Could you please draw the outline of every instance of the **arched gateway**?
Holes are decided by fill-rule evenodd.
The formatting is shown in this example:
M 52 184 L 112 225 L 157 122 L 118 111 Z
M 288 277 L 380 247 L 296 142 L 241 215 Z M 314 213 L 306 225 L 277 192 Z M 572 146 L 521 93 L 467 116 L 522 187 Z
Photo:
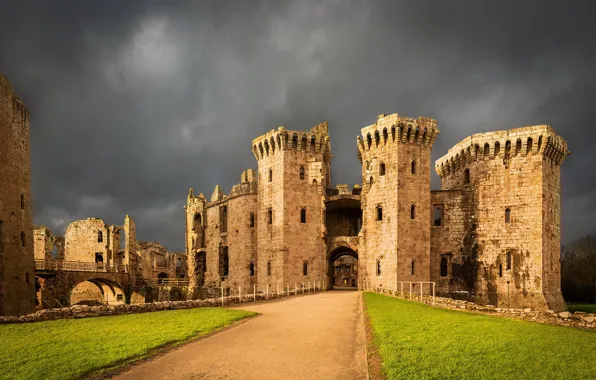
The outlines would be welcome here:
M 357 248 L 349 246 L 350 244 L 335 246 L 328 252 L 327 259 L 328 289 L 353 289 L 357 288 L 358 278 L 358 259 Z

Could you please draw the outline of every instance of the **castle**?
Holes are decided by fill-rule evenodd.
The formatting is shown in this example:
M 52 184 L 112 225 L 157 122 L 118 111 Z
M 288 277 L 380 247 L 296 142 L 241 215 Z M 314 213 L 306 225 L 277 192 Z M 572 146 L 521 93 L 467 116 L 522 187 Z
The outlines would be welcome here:
M 253 140 L 251 149 L 257 161 L 257 170 L 246 169 L 228 195 L 217 185 L 209 200 L 190 189 L 185 207 L 186 231 L 186 255 L 171 253 L 157 243 L 136 241 L 135 222 L 127 216 L 122 226 L 107 225 L 98 217 L 71 223 L 64 238 L 54 237 L 46 227 L 33 228 L 31 200 L 31 170 L 29 138 L 29 113 L 4 76 L 0 75 L 0 315 L 22 315 L 56 298 L 64 299 L 78 283 L 92 280 L 104 295 L 103 301 L 124 302 L 123 285 L 149 280 L 185 277 L 188 270 L 188 297 L 195 298 L 199 292 L 215 288 L 257 290 L 314 285 L 330 288 L 337 286 L 421 292 L 436 290 L 435 294 L 503 307 L 526 307 L 555 310 L 566 310 L 560 289 L 560 167 L 568 153 L 566 142 L 549 126 L 541 125 L 472 135 L 453 147 L 435 163 L 435 170 L 441 178 L 442 190 L 430 191 L 431 149 L 440 131 L 435 120 L 423 117 L 412 119 L 396 115 L 380 115 L 375 124 L 363 128 L 357 142 L 363 186 L 331 185 L 331 145 L 326 121 L 303 133 L 279 127 Z M 52 281 L 63 284 L 58 298 Z M 76 296 L 87 297 L 90 290 L 83 287 Z M 42 281 L 36 298 L 36 280 Z
M 324 284 L 329 288 L 339 284 L 355 284 L 359 289 L 382 288 L 429 292 L 434 281 L 437 294 L 497 306 L 560 310 L 566 309 L 560 288 L 560 166 L 568 154 L 567 144 L 550 126 L 542 125 L 472 135 L 456 145 L 435 163 L 435 169 L 442 181 L 441 190 L 430 191 L 432 145 L 440 132 L 434 119 L 422 117 L 415 119 L 393 115 L 380 115 L 375 124 L 363 128 L 357 140 L 358 155 L 361 163 L 362 186 L 331 185 L 331 148 L 327 122 L 319 124 L 306 133 L 280 127 L 252 140 L 252 151 L 257 161 L 257 171 L 249 169 L 242 172 L 240 181 L 226 196 L 218 185 L 209 200 L 190 189 L 186 206 L 186 250 L 191 292 L 203 287 L 258 289 L 312 283 Z M 343 279 L 339 266 L 355 268 Z M 346 266 L 346 256 L 356 265 Z

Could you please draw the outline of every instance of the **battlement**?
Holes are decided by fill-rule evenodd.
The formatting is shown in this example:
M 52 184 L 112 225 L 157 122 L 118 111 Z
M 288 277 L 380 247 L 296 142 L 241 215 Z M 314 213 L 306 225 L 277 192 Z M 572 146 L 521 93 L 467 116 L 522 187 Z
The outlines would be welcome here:
M 498 131 L 475 134 L 466 138 L 450 149 L 447 154 L 437 160 L 435 164 L 435 170 L 439 176 L 449 175 L 465 167 L 466 162 L 523 156 L 540 154 L 549 159 L 553 164 L 561 165 L 566 156 L 570 154 L 567 148 L 567 142 L 561 137 L 557 135 L 552 127 L 548 125 L 537 125 Z
M 29 122 L 29 117 L 30 113 L 24 103 L 15 93 L 7 77 L 0 72 L 0 96 L 6 97 L 10 97 L 12 101 L 12 108 L 14 114 L 20 115 L 22 121 L 26 124 Z
M 284 126 L 280 126 L 277 130 L 273 130 L 251 141 L 253 146 L 252 150 L 257 160 L 258 160 L 283 150 L 293 150 L 302 152 L 319 153 L 325 154 L 330 152 L 330 142 L 328 132 L 328 123 L 325 121 L 310 129 L 310 132 L 303 132 L 290 130 L 286 130 Z
M 412 144 L 432 147 L 436 138 L 440 131 L 437 127 L 437 123 L 435 119 L 424 117 L 419 117 L 417 119 L 401 117 L 397 113 L 389 115 L 383 114 L 379 115 L 376 123 L 361 129 L 361 136 L 357 137 L 358 154 L 361 161 L 364 153 L 389 144 L 401 143 L 402 144 Z

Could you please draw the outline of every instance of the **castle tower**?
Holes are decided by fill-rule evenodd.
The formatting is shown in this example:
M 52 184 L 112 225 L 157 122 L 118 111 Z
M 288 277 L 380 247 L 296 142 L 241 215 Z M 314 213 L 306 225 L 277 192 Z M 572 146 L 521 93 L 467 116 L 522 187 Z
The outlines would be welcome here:
M 191 296 L 204 284 L 206 265 L 206 244 L 205 240 L 206 202 L 204 195 L 202 193 L 195 197 L 192 187 L 188 195 L 185 207 L 186 230 L 185 232 L 186 248 L 189 283 L 189 292 Z
M 443 190 L 448 190 L 456 196 L 459 191 L 463 200 L 462 207 L 445 208 L 445 228 L 449 228 L 459 220 L 464 220 L 455 230 L 461 230 L 461 254 L 453 254 L 444 273 L 439 273 L 439 269 L 433 270 L 433 279 L 444 276 L 454 282 L 469 282 L 468 290 L 475 298 L 475 302 L 503 307 L 531 307 L 543 309 L 562 310 L 567 309 L 560 290 L 560 167 L 568 153 L 567 144 L 549 125 L 540 125 L 472 135 L 451 148 L 446 155 L 437 160 L 435 168 L 441 178 Z M 451 248 L 437 243 L 433 248 L 433 260 L 438 263 L 444 253 Z M 462 216 L 450 220 L 452 213 Z
M 430 255 L 430 176 L 431 164 L 430 159 L 432 147 L 439 132 L 435 120 L 423 117 L 416 119 L 401 117 L 397 114 L 387 115 L 379 115 L 376 124 L 363 128 L 357 142 L 360 160 L 362 164 L 362 182 L 361 205 L 363 212 L 363 220 L 359 250 L 359 277 L 360 287 L 365 282 L 368 287 L 387 287 L 395 289 L 398 285 L 398 281 L 429 281 L 430 277 L 429 259 Z
M 35 303 L 35 279 L 32 210 L 31 193 L 31 173 L 29 123 L 29 112 L 13 90 L 6 77 L 0 74 L 0 315 L 20 315 L 33 311 Z
M 275 288 L 279 284 L 298 284 L 324 280 L 326 273 L 324 234 L 324 197 L 326 189 L 330 187 L 330 168 L 331 150 L 328 133 L 328 126 L 325 121 L 307 132 L 290 131 L 281 126 L 253 140 L 253 152 L 258 162 L 258 218 L 257 241 L 257 277 L 259 289 L 264 289 L 267 284 Z

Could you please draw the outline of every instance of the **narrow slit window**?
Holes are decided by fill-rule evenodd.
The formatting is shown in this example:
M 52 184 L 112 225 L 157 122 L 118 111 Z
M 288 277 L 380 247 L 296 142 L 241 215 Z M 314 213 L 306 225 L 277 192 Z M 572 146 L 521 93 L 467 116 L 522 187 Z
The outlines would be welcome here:
M 503 275 L 503 265 L 501 264 L 499 264 L 499 277 L 502 277 Z
M 272 224 L 272 210 L 270 207 L 267 212 L 267 216 L 268 224 Z
M 272 169 L 269 169 L 269 182 L 272 182 Z
M 380 176 L 384 176 L 385 174 L 385 163 L 381 163 L 379 169 L 379 174 Z
M 24 232 L 21 232 L 20 236 L 21 240 L 21 246 L 24 247 L 26 246 L 26 236 Z
M 254 214 L 252 211 L 250 214 L 250 228 L 255 227 L 255 219 Z
M 308 261 L 304 261 L 303 264 L 303 275 L 306 276 L 308 275 Z
M 380 276 L 381 274 L 381 262 L 382 261 L 378 260 L 376 262 L 377 266 L 376 264 L 376 272 L 377 276 Z
M 381 221 L 383 218 L 383 211 L 382 206 L 377 206 L 377 221 Z
M 506 208 L 505 213 L 505 223 L 510 223 L 511 221 L 511 210 L 510 208 Z
M 98 231 L 98 242 L 103 242 L 103 235 L 102 231 Z
M 300 166 L 300 170 L 299 174 L 300 176 L 300 180 L 304 180 L 305 178 L 305 170 L 304 166 Z
M 411 165 L 411 174 L 416 174 L 416 169 L 417 171 L 416 164 L 416 160 L 412 160 Z
M 251 262 L 249 265 L 249 270 L 251 278 L 253 275 L 254 277 L 255 271 L 255 267 L 254 262 Z
M 443 217 L 444 209 L 442 205 L 438 205 L 434 207 L 434 226 L 442 226 L 443 224 Z
M 271 276 L 272 270 L 272 266 L 270 261 L 268 261 L 267 264 L 267 276 Z
M 302 208 L 300 211 L 300 222 L 302 223 L 306 223 L 306 208 Z
M 25 208 L 25 201 L 24 194 L 21 194 L 20 197 L 21 209 L 24 210 Z
M 464 175 L 464 182 L 465 184 L 469 184 L 470 182 L 470 172 L 468 168 L 466 170 L 465 168 Z
M 411 263 L 411 275 L 414 276 L 415 274 L 415 260 L 412 260 Z
M 511 253 L 509 252 L 507 252 L 506 257 L 506 266 L 507 270 L 511 270 L 512 266 L 512 260 Z
M 448 276 L 448 261 L 446 257 L 444 256 L 442 256 L 440 262 L 440 275 L 441 277 L 445 277 Z
M 415 219 L 416 215 L 416 206 L 417 205 L 413 204 L 411 206 L 411 219 Z

